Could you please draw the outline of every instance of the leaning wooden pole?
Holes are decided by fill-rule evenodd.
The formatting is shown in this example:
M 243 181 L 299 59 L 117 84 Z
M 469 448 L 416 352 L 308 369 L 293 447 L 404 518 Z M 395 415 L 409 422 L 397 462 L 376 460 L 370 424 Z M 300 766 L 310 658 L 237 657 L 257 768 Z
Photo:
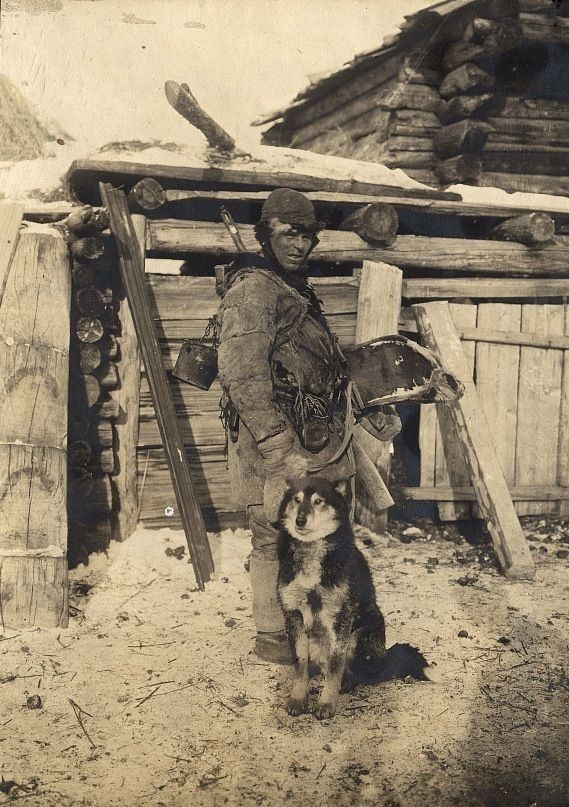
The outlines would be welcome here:
M 427 347 L 433 351 L 443 366 L 457 377 L 465 386 L 465 392 L 462 398 L 449 406 L 449 411 L 468 466 L 478 503 L 485 519 L 499 563 L 505 574 L 511 578 L 533 578 L 535 571 L 534 563 L 511 498 L 490 434 L 490 430 L 447 302 L 418 303 L 413 307 L 420 333 Z
M 67 487 L 67 458 L 66 454 L 70 324 L 71 274 L 66 243 L 57 232 L 46 228 L 43 233 L 22 233 L 12 260 L 0 309 L 0 620 L 3 628 L 66 626 L 68 618 L 67 563 L 66 555 L 67 537 L 66 493 Z
M 122 280 L 130 307 L 144 362 L 162 440 L 171 473 L 174 490 L 198 585 L 202 591 L 206 583 L 213 576 L 214 566 L 205 526 L 193 484 L 182 440 L 178 428 L 176 415 L 168 384 L 152 314 L 141 252 L 124 192 L 114 189 L 109 183 L 99 183 L 100 193 L 109 214 L 111 231 L 115 237 L 119 254 Z

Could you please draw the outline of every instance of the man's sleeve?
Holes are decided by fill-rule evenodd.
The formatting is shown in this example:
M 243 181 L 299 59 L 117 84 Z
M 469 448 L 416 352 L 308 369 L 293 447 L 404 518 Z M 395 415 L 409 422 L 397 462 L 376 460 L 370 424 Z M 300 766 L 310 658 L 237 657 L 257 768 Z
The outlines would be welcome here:
M 274 397 L 271 369 L 271 354 L 276 336 L 276 314 L 278 294 L 273 284 L 250 275 L 237 283 L 226 293 L 221 312 L 220 342 L 218 352 L 218 366 L 221 383 L 229 395 L 242 420 L 257 442 L 289 430 L 293 436 L 292 428 L 278 407 Z

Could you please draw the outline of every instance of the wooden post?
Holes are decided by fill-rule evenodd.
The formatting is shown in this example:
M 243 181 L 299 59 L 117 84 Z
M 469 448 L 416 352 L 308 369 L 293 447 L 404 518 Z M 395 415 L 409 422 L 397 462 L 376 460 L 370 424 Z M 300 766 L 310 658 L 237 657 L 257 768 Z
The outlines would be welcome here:
M 402 276 L 401 270 L 387 264 L 369 261 L 364 261 L 360 276 L 355 339 L 357 345 L 377 337 L 397 333 L 400 308 L 401 304 Z M 369 434 L 360 426 L 355 426 L 355 435 L 358 441 L 379 470 L 385 482 L 389 479 L 390 456 L 389 449 L 390 443 L 382 443 Z M 361 524 L 376 531 L 385 531 L 387 524 L 387 510 L 378 511 L 368 493 L 362 489 L 358 489 L 358 500 L 356 506 L 356 516 Z
M 535 567 L 502 472 L 490 435 L 490 431 L 459 339 L 446 301 L 413 305 L 421 337 L 447 370 L 453 373 L 465 386 L 464 396 L 457 402 L 449 407 L 458 437 L 461 441 L 480 507 L 485 518 L 500 565 L 507 576 L 513 578 L 532 578 L 535 573 Z
M 67 622 L 67 530 L 66 497 L 67 478 L 66 447 L 69 357 L 71 274 L 65 240 L 47 228 L 45 233 L 22 233 L 11 265 L 0 310 L 0 616 L 4 628 L 65 626 Z
M 138 510 L 137 467 L 137 451 L 139 425 L 141 352 L 135 329 L 129 302 L 125 295 L 120 304 L 119 316 L 121 321 L 121 332 L 117 339 L 121 358 L 119 364 L 120 387 L 113 396 L 119 406 L 119 414 L 115 424 L 118 473 L 113 479 L 118 509 L 113 525 L 113 539 L 124 540 L 136 530 Z M 143 261 L 146 253 L 146 217 L 136 214 L 132 218 Z

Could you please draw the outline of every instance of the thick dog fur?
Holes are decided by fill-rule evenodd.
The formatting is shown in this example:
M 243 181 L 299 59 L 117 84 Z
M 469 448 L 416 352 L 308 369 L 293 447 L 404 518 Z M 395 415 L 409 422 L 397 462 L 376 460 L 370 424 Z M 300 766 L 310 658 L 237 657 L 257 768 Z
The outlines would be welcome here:
M 290 481 L 279 510 L 280 527 L 278 548 L 279 562 L 278 594 L 283 609 L 294 666 L 292 690 L 286 708 L 291 715 L 299 715 L 308 709 L 309 663 L 323 669 L 325 679 L 319 701 L 313 710 L 316 718 L 325 719 L 335 715 L 340 689 L 346 691 L 359 684 L 370 684 L 394 678 L 412 677 L 425 680 L 428 663 L 419 651 L 408 645 L 395 645 L 386 651 L 384 618 L 378 606 L 370 570 L 365 558 L 356 545 L 349 521 L 348 484 L 345 480 L 334 484 L 316 477 Z

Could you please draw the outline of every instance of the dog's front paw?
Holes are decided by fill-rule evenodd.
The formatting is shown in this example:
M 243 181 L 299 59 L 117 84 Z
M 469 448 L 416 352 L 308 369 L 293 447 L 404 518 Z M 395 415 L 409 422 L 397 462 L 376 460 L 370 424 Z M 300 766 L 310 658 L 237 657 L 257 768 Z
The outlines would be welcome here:
M 299 716 L 307 711 L 307 699 L 298 699 L 290 696 L 286 704 L 286 709 L 288 713 L 292 716 Z
M 331 718 L 335 715 L 336 711 L 336 704 L 332 703 L 320 702 L 314 706 L 313 713 L 315 717 L 319 720 L 326 720 Z

